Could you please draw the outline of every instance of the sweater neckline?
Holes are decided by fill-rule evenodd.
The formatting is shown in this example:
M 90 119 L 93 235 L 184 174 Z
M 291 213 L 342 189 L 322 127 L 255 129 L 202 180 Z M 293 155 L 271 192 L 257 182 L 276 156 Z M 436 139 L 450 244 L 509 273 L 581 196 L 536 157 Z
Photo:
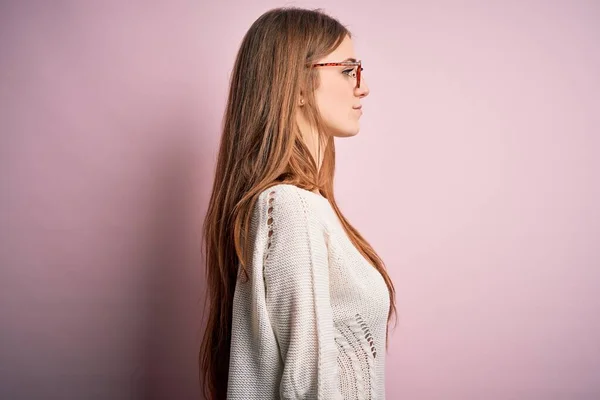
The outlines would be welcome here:
M 298 189 L 309 194 L 309 195 L 317 197 L 320 201 L 324 201 L 328 203 L 326 204 L 329 204 L 329 200 L 325 197 L 320 194 L 314 192 L 300 187 L 292 184 L 283 184 L 293 186 Z

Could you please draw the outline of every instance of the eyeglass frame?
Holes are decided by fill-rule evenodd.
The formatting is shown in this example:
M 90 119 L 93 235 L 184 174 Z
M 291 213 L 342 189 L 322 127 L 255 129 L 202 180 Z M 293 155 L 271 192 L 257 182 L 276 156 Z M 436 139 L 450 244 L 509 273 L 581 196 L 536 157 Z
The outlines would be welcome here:
M 356 79 L 357 83 L 355 88 L 360 88 L 361 73 L 363 69 L 361 59 L 356 61 L 333 62 L 323 63 L 321 63 L 309 64 L 310 67 L 331 66 L 356 66 L 358 67 L 356 73 Z

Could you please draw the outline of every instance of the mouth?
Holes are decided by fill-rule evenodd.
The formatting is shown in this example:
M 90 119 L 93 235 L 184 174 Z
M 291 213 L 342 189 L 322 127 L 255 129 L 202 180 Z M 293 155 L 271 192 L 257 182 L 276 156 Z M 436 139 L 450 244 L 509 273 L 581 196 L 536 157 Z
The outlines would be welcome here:
M 353 107 L 353 109 L 357 110 L 361 110 L 362 109 L 362 105 L 358 105 L 360 106 Z

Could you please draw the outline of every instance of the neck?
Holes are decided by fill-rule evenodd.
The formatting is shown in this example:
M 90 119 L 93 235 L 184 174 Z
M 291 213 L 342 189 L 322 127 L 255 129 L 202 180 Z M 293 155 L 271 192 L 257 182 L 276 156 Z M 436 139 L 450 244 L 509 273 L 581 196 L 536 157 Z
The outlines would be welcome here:
M 299 111 L 297 117 L 297 121 L 300 131 L 302 137 L 312 156 L 316 163 L 318 172 L 320 169 L 323 161 L 325 149 L 327 144 L 326 139 L 320 135 L 317 129 L 309 124 L 307 120 L 304 117 L 301 111 Z M 321 138 L 321 142 L 319 147 L 319 138 Z

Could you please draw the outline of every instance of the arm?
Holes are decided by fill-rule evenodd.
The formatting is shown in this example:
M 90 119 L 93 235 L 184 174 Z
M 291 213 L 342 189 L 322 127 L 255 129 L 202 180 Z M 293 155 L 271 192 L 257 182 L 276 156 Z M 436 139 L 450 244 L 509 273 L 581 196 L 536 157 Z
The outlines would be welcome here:
M 279 191 L 268 195 L 265 215 L 269 233 L 264 270 L 267 310 L 278 344 L 284 367 L 279 390 L 282 399 L 342 399 L 338 390 L 337 349 L 334 339 L 334 327 L 329 290 L 329 273 L 327 245 L 323 230 L 300 194 L 292 189 Z

